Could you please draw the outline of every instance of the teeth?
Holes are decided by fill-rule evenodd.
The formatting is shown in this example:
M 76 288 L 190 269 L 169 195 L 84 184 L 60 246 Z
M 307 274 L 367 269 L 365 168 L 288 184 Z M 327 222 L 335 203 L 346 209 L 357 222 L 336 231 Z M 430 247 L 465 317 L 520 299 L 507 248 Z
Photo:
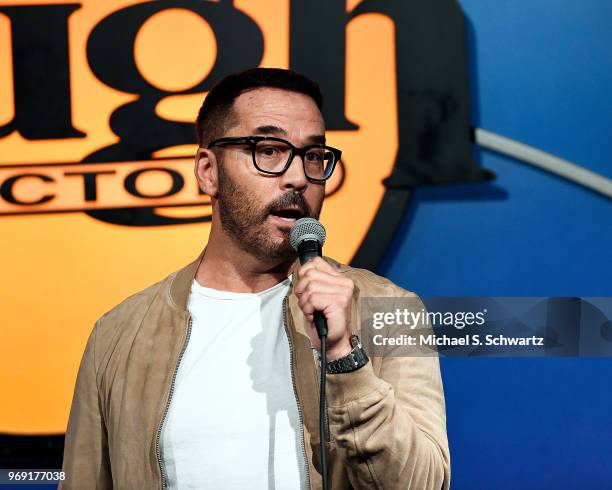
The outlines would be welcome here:
M 285 221 L 295 221 L 295 218 L 288 218 L 280 216 L 277 216 L 281 219 Z

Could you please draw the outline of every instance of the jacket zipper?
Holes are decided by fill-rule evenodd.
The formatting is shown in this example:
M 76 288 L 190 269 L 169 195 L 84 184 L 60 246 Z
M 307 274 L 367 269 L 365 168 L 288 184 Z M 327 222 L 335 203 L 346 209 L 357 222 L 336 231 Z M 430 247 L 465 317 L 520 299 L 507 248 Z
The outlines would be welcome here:
M 160 440 L 162 428 L 169 409 L 175 386 L 176 379 L 180 363 L 185 351 L 190 338 L 192 327 L 192 319 L 190 315 L 189 318 L 186 337 L 179 355 L 173 374 L 168 397 L 161 421 L 158 428 L 156 436 L 156 453 L 161 475 L 161 486 L 162 490 L 167 487 L 166 478 L 163 466 L 160 449 Z
M 301 407 L 297 392 L 294 369 L 294 359 L 292 338 L 288 329 L 286 319 L 287 297 L 283 298 L 283 326 L 285 330 L 289 345 L 290 353 L 290 367 L 291 377 L 298 413 L 302 433 L 301 442 L 301 447 L 306 468 L 307 488 L 311 489 L 309 466 L 304 439 L 304 429 L 303 416 Z

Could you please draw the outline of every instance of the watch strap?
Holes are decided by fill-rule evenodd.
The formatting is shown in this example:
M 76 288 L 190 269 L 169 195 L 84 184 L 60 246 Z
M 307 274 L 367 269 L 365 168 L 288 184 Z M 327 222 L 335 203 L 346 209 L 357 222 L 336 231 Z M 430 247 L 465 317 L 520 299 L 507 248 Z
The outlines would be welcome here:
M 354 371 L 364 366 L 369 360 L 369 359 L 362 346 L 358 336 L 354 335 L 351 338 L 351 343 L 353 347 L 352 351 L 343 357 L 327 362 L 327 374 L 333 374 L 346 373 Z

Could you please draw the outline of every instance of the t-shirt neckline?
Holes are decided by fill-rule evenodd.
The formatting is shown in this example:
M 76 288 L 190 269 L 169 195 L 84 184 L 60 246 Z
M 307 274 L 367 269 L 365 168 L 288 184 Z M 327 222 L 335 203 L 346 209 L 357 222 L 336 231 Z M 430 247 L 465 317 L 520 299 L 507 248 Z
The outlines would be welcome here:
M 276 290 L 287 287 L 291 284 L 292 276 L 290 275 L 275 285 L 265 290 L 254 293 L 224 291 L 206 287 L 199 284 L 194 277 L 191 288 L 192 292 L 210 298 L 228 300 L 242 300 L 251 299 L 276 292 Z

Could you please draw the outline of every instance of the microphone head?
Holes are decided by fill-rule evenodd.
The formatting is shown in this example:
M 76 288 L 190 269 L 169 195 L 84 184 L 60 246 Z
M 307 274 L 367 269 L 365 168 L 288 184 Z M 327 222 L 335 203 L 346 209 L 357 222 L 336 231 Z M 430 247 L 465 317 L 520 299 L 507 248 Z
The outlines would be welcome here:
M 300 244 L 306 240 L 314 240 L 318 242 L 321 247 L 324 245 L 326 237 L 326 233 L 322 224 L 317 219 L 306 217 L 297 220 L 293 225 L 290 231 L 289 239 L 292 247 L 297 251 Z

